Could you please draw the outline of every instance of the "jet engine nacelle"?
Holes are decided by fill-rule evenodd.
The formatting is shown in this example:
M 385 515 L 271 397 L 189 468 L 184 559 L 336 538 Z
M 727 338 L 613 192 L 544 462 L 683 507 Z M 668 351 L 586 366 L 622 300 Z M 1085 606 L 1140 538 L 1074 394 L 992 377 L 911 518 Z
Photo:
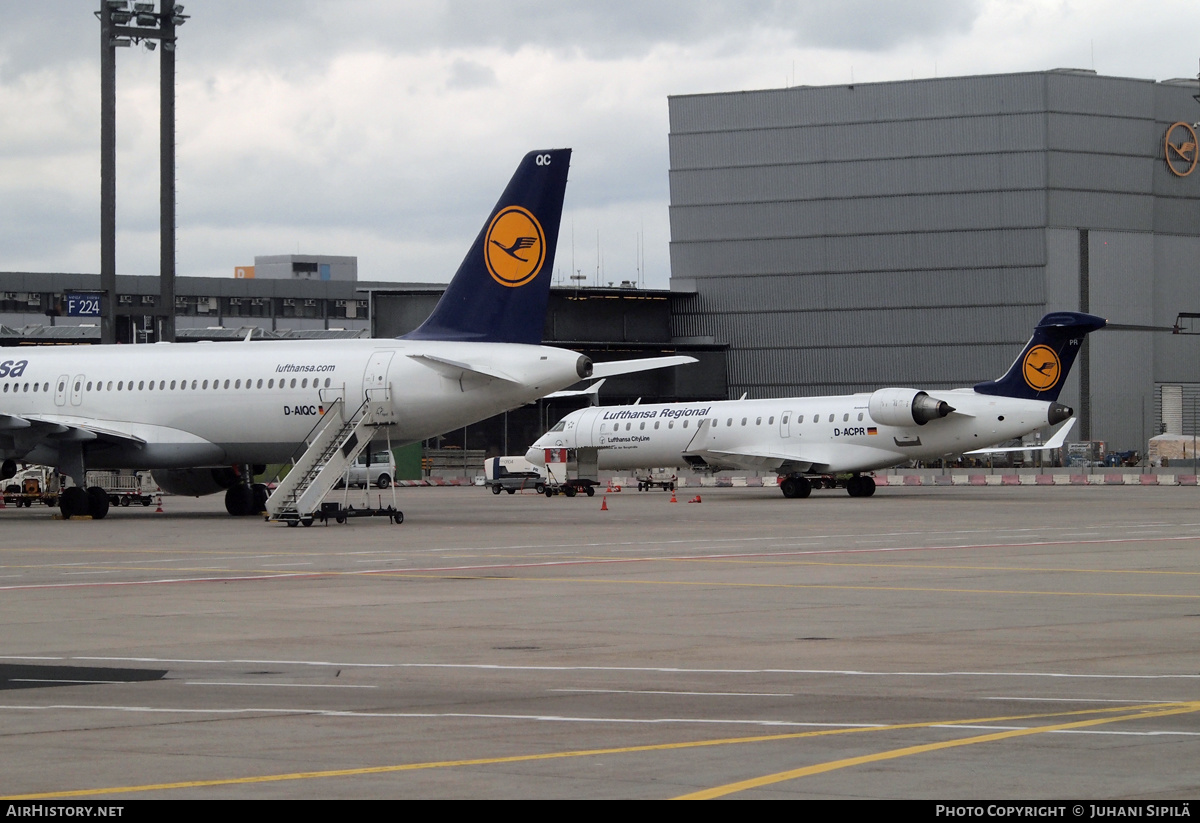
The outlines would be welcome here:
M 932 398 L 925 392 L 907 388 L 885 388 L 875 391 L 870 397 L 868 407 L 870 416 L 874 421 L 883 425 L 900 426 L 924 425 L 931 421 L 945 417 L 955 410 L 948 403 Z
M 154 480 L 162 490 L 168 493 L 184 496 L 202 496 L 224 491 L 240 482 L 237 474 L 232 467 L 215 468 L 177 469 L 155 470 L 151 473 Z

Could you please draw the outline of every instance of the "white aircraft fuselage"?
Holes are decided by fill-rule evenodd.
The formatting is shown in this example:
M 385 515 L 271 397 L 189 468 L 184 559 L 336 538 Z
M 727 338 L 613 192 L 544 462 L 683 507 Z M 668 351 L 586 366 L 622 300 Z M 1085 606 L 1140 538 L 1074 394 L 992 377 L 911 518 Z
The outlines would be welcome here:
M 29 462 L 58 463 L 58 437 L 83 439 L 87 467 L 156 469 L 285 462 L 292 457 L 324 410 L 339 397 L 353 410 L 370 394 L 392 406 L 395 422 L 386 432 L 396 444 L 421 440 L 525 403 L 579 381 L 585 359 L 575 352 L 534 345 L 368 339 L 304 342 L 201 343 L 19 349 L 0 361 L 0 434 L 13 439 L 15 451 Z
M 954 410 L 944 418 L 920 424 L 892 425 L 872 415 L 872 398 L 885 399 L 878 392 L 837 396 L 585 408 L 572 413 L 534 443 L 526 459 L 545 463 L 544 449 L 596 448 L 600 470 L 628 470 L 653 467 L 694 467 L 822 474 L 872 471 L 915 459 L 935 459 L 1011 440 L 1050 424 L 1051 402 L 978 394 L 972 389 L 926 392 L 931 399 L 949 404 Z M 912 390 L 884 389 L 889 392 L 917 393 Z

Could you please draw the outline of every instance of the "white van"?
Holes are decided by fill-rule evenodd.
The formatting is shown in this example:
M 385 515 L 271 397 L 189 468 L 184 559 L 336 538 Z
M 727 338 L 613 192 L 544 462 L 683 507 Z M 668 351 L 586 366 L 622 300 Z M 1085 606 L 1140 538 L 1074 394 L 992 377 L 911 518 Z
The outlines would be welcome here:
M 348 471 L 348 482 L 351 487 L 359 487 L 375 486 L 381 489 L 387 489 L 395 479 L 396 467 L 393 453 L 385 449 L 373 451 L 365 451 L 358 456 Z

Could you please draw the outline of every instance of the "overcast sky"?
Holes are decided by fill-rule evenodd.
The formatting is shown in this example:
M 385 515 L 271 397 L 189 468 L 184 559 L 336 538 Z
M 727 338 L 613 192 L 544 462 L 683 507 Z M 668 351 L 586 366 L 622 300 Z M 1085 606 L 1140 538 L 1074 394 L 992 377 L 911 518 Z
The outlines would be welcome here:
M 178 272 L 183 276 L 228 276 L 258 255 L 300 253 L 358 256 L 360 280 L 448 281 L 519 159 L 529 149 L 559 147 L 575 149 L 555 269 L 565 277 L 573 267 L 595 275 L 598 239 L 604 282 L 637 278 L 641 239 L 647 287 L 668 286 L 668 95 L 1065 68 L 1091 68 L 1103 75 L 1158 79 L 1197 75 L 1199 4 L 1194 0 L 1163 0 L 1154 4 L 1105 0 L 868 0 L 711 3 L 677 0 L 558 2 L 443 0 L 185 0 L 188 22 L 178 31 L 177 74 Z M 0 270 L 97 272 L 99 261 L 99 0 L 0 1 Z M 158 273 L 158 54 L 132 47 L 117 53 L 118 215 L 117 266 L 120 274 Z

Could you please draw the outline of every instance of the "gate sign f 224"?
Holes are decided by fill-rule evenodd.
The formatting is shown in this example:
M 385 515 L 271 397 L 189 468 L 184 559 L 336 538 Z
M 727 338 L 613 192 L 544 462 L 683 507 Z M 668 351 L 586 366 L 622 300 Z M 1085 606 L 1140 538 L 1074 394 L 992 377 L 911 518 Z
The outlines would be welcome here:
M 66 315 L 72 317 L 101 317 L 101 293 L 67 293 L 65 299 Z

